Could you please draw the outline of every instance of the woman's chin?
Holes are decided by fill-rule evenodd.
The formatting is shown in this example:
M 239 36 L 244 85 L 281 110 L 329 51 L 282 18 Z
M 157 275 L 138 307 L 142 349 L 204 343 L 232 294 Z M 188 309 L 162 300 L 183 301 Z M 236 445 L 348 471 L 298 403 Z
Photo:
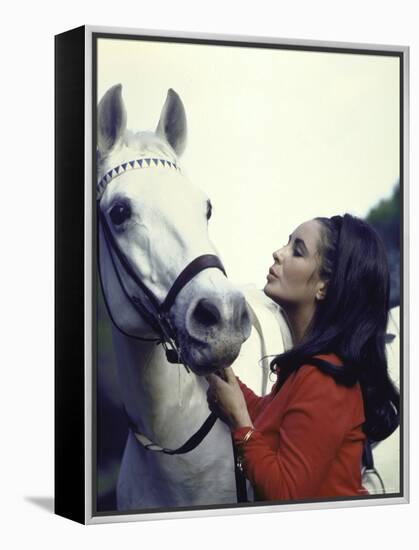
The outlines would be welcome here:
M 276 301 L 275 298 L 276 294 L 274 289 L 272 287 L 272 283 L 269 281 L 268 280 L 263 289 L 264 294 L 273 300 Z
M 281 296 L 276 292 L 268 282 L 263 289 L 264 294 L 279 306 L 283 307 L 283 300 L 281 300 Z

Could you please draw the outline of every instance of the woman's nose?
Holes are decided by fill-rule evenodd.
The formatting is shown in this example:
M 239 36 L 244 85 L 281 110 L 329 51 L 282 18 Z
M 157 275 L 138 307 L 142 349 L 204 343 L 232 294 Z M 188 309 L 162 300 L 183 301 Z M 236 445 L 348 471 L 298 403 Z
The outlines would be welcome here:
M 273 252 L 272 256 L 273 256 L 274 261 L 280 263 L 282 259 L 282 248 Z

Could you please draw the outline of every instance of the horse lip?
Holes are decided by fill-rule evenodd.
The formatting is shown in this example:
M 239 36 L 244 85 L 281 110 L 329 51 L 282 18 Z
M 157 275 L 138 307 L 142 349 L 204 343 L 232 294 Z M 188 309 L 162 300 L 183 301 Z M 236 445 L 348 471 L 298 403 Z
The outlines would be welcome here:
M 187 340 L 182 342 L 180 347 L 183 357 L 192 371 L 198 374 L 203 374 L 212 372 L 216 369 L 220 368 L 224 368 L 232 364 L 236 359 L 240 352 L 241 346 L 237 346 L 237 353 L 234 352 L 229 348 L 230 353 L 223 352 L 220 356 L 211 352 L 211 346 L 207 342 L 203 342 L 192 338 L 187 338 Z
M 225 368 L 230 366 L 233 363 L 226 363 L 215 368 L 213 365 L 200 365 L 192 367 L 191 368 L 192 372 L 198 376 L 207 376 Z

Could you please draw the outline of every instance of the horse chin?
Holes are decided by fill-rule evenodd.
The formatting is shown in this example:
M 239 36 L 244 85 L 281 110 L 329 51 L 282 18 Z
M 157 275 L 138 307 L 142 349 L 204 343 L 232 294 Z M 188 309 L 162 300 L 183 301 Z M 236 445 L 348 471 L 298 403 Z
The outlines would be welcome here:
M 239 344 L 234 345 L 230 343 L 226 346 L 218 345 L 215 350 L 213 346 L 204 345 L 201 343 L 190 343 L 186 346 L 185 342 L 181 347 L 182 351 L 182 355 L 188 367 L 198 376 L 204 376 L 223 369 L 233 364 L 239 354 L 241 345 Z

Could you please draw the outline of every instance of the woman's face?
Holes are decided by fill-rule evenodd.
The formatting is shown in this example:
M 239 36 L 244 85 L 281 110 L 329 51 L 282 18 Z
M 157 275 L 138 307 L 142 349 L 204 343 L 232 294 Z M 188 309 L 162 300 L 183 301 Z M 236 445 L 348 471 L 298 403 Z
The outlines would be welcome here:
M 326 284 L 319 278 L 319 271 L 321 259 L 319 253 L 321 237 L 321 223 L 315 220 L 311 220 L 300 225 L 290 236 L 287 244 L 273 253 L 274 262 L 267 276 L 267 282 L 264 289 L 265 294 L 286 309 L 315 306 L 316 301 L 324 298 Z

